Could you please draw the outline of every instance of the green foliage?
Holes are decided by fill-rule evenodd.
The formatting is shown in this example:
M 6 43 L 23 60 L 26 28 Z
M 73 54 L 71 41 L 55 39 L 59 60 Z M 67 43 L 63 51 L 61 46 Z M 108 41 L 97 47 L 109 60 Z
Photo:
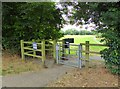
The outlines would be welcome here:
M 59 9 L 57 9 L 54 2 L 48 2 L 32 3 L 28 3 L 10 2 L 5 2 L 7 3 L 3 3 L 3 28 L 2 32 L 3 36 L 2 41 L 4 50 L 5 49 L 16 50 L 17 52 L 20 48 L 20 40 L 29 40 L 36 39 L 34 40 L 49 39 L 57 39 L 61 37 L 62 37 L 62 35 L 60 31 L 60 29 L 62 26 L 62 17 Z
M 104 14 L 101 15 L 101 19 L 102 21 L 107 27 L 100 31 L 102 33 L 103 33 L 102 37 L 106 38 L 102 40 L 105 41 L 109 48 L 105 50 L 104 49 L 101 53 L 103 58 L 105 59 L 106 63 L 106 64 L 111 71 L 111 72 L 116 74 L 120 74 L 120 68 L 119 70 L 120 60 L 120 39 L 119 26 L 120 22 L 118 18 L 120 18 L 120 10 L 118 7 L 117 9 L 117 4 L 113 3 L 111 7 L 110 6 L 106 12 L 103 11 L 102 13 Z M 113 6 L 115 7 L 112 7 Z
M 84 19 L 86 25 L 88 22 L 89 24 L 89 20 L 91 17 L 91 22 L 94 22 L 98 28 L 99 29 L 98 32 L 100 32 L 103 39 L 101 40 L 104 41 L 108 47 L 108 48 L 102 51 L 101 52 L 102 57 L 105 59 L 107 67 L 108 66 L 109 66 L 108 68 L 110 69 L 112 73 L 120 74 L 119 65 L 120 67 L 120 30 L 119 32 L 120 24 L 120 19 L 119 21 L 120 15 L 120 7 L 119 9 L 120 5 L 119 2 L 112 2 L 114 3 L 108 2 L 96 2 L 98 3 L 92 2 L 83 3 L 79 2 L 73 2 L 69 3 L 61 4 L 64 6 L 67 4 L 74 7 L 74 11 L 73 16 L 75 20 L 74 21 L 79 23 L 77 24 L 83 24 L 85 23 L 82 23 L 81 19 Z M 67 12 L 66 15 L 68 15 Z M 65 8 L 67 7 L 63 7 Z
M 83 6 L 82 3 L 81 3 L 77 5 L 79 6 L 78 7 L 84 6 L 85 7 L 84 10 L 82 9 L 82 13 L 83 11 L 84 13 L 86 15 L 81 18 L 84 18 L 86 22 L 87 20 L 87 19 L 91 17 L 93 22 L 95 22 L 99 27 L 98 33 L 99 32 L 100 32 L 103 39 L 101 40 L 105 42 L 108 47 L 109 48 L 107 48 L 102 51 L 101 52 L 101 56 L 105 59 L 106 65 L 110 69 L 112 73 L 119 74 L 120 74 L 120 68 L 119 70 L 120 60 L 120 34 L 119 30 L 120 26 L 119 23 L 120 25 L 120 19 L 119 21 L 120 16 L 120 12 L 119 3 L 92 3 L 86 4 L 88 3 L 83 3 Z M 74 15 L 77 17 L 82 17 L 78 14 L 79 12 L 80 14 L 81 10 L 79 10 L 75 13 L 78 15 Z M 86 14 L 85 11 L 86 11 L 89 10 Z

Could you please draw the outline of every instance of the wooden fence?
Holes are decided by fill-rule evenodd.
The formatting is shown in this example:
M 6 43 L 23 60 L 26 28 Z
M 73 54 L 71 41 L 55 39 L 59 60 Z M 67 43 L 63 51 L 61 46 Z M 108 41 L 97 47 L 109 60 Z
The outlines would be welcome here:
M 55 63 L 56 61 L 56 47 L 57 41 L 55 40 L 42 40 L 38 43 L 39 42 L 36 42 L 37 46 L 38 47 L 40 48 L 35 49 L 33 48 L 33 44 L 35 41 L 34 40 L 32 41 L 27 41 L 21 40 L 20 44 L 21 42 L 21 52 L 22 60 L 26 59 L 25 58 L 25 55 L 35 57 L 42 59 L 42 63 L 45 64 L 46 55 L 45 51 L 46 53 L 46 50 L 52 50 L 53 51 L 53 55 L 52 53 Z M 89 60 L 89 57 L 90 53 L 96 54 L 100 54 L 100 52 L 92 51 L 90 51 L 90 46 L 105 46 L 106 48 L 106 45 L 102 44 L 90 44 L 89 41 L 84 42 L 86 43 L 79 43 L 83 46 L 85 46 L 85 50 L 82 50 L 83 53 L 85 53 L 85 60 Z M 49 41 L 47 42 L 51 41 L 53 43 L 51 44 L 45 44 L 46 41 Z M 42 55 L 37 55 L 36 52 L 40 52 L 41 54 Z M 48 49 L 46 49 L 47 46 L 51 47 Z M 24 45 L 26 44 L 29 44 L 29 46 Z M 62 44 L 65 42 L 61 41 L 59 41 L 63 43 Z M 28 51 L 25 51 L 26 50 Z
M 86 43 L 79 43 L 83 46 L 84 45 L 85 46 L 85 50 L 82 50 L 83 53 L 85 53 L 85 59 L 88 60 L 89 60 L 89 55 L 90 53 L 95 54 L 100 54 L 100 52 L 92 51 L 90 51 L 90 46 L 101 46 L 108 47 L 106 45 L 102 44 L 90 44 L 89 41 L 84 42 Z
M 37 47 L 40 47 L 36 49 L 32 48 L 34 47 L 32 46 L 35 41 L 34 40 L 32 41 L 27 41 L 21 40 L 20 44 L 21 42 L 21 52 L 22 60 L 26 59 L 25 58 L 25 55 L 35 57 L 42 59 L 42 63 L 45 64 L 46 54 L 45 56 L 45 51 L 48 50 L 52 50 L 53 52 L 53 56 L 55 60 L 56 57 L 56 41 L 55 40 L 51 41 L 53 40 L 43 40 L 38 43 L 36 41 Z M 53 43 L 51 45 L 45 44 L 46 41 L 50 41 Z M 36 52 L 40 52 L 41 54 L 42 55 L 37 55 Z M 48 49 L 46 49 L 46 45 L 47 46 L 51 47 Z M 26 43 L 28 45 L 29 43 L 29 46 L 25 46 Z M 26 52 L 24 51 L 27 50 Z

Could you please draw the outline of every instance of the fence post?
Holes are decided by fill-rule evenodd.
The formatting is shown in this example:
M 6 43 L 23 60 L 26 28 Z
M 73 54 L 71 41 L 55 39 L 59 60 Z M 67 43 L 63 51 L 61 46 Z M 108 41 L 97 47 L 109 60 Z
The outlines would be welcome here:
M 33 51 L 33 55 L 36 55 L 36 51 L 34 49 Z M 34 38 L 32 41 L 35 42 Z M 32 57 L 35 58 L 35 56 Z
M 65 58 L 64 59 L 65 55 L 65 42 L 66 41 L 62 40 L 62 55 L 63 59 L 62 57 L 63 61 Z
M 42 48 L 41 46 L 42 50 L 42 63 L 44 67 L 45 65 L 45 40 L 42 40 Z
M 53 53 L 54 61 L 56 64 L 56 44 L 57 44 L 56 40 L 53 40 Z
M 78 66 L 81 70 L 82 66 L 82 59 L 81 61 L 82 57 L 82 47 L 81 43 L 78 47 L 78 60 L 79 58 L 78 62 Z
M 89 41 L 84 42 L 86 43 L 85 46 L 85 52 L 86 52 L 85 56 L 87 61 L 89 61 Z
M 22 40 L 20 41 L 21 47 L 21 52 L 22 60 L 24 60 L 24 41 Z

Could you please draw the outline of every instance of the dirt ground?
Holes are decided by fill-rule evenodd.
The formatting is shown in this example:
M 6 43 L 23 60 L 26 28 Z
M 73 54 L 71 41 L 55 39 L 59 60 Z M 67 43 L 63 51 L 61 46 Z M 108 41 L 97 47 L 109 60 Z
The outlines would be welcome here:
M 111 74 L 108 70 L 108 69 L 105 68 L 104 61 L 98 60 L 93 60 L 86 64 L 88 66 L 86 66 L 81 69 L 77 69 L 77 68 L 71 71 L 67 72 L 61 77 L 60 77 L 56 80 L 52 82 L 51 82 L 46 86 L 49 87 L 118 87 L 118 76 L 116 75 Z M 19 56 L 15 55 L 13 56 L 8 54 L 5 56 L 4 54 L 2 57 L 2 69 L 3 75 L 13 74 L 17 74 L 22 72 L 35 71 L 39 71 L 41 70 L 41 66 L 40 63 L 36 63 L 35 61 L 25 61 L 23 62 L 19 59 L 21 59 Z
M 29 60 L 29 59 L 26 61 L 21 60 L 21 57 L 20 56 L 16 54 L 17 55 L 12 55 L 8 53 L 3 53 L 2 56 L 2 75 L 6 75 L 17 74 L 24 72 L 33 71 L 37 71 L 41 70 L 42 66 L 39 64 L 34 62 L 36 61 L 33 60 Z
M 98 61 L 93 60 L 95 61 L 90 61 L 88 66 L 81 69 L 76 69 L 70 72 L 66 72 L 66 74 L 62 76 L 62 77 L 55 81 L 49 84 L 48 83 L 48 87 L 118 87 L 118 76 L 116 75 L 111 74 L 108 70 L 109 69 L 106 69 L 103 61 L 100 61 L 96 60 Z

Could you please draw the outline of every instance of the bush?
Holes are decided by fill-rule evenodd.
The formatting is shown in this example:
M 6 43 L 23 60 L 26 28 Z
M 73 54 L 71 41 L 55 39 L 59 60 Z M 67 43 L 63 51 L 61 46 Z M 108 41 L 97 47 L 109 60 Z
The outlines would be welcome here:
M 101 52 L 101 56 L 105 59 L 105 63 L 108 69 L 109 68 L 113 74 L 120 74 L 120 68 L 119 70 L 120 66 L 120 41 L 119 37 L 117 37 L 115 32 L 108 30 L 109 31 L 105 31 L 107 32 L 103 34 L 102 37 L 108 38 L 103 40 L 106 42 L 106 43 L 108 47 L 109 48 L 107 48 L 102 51 Z

